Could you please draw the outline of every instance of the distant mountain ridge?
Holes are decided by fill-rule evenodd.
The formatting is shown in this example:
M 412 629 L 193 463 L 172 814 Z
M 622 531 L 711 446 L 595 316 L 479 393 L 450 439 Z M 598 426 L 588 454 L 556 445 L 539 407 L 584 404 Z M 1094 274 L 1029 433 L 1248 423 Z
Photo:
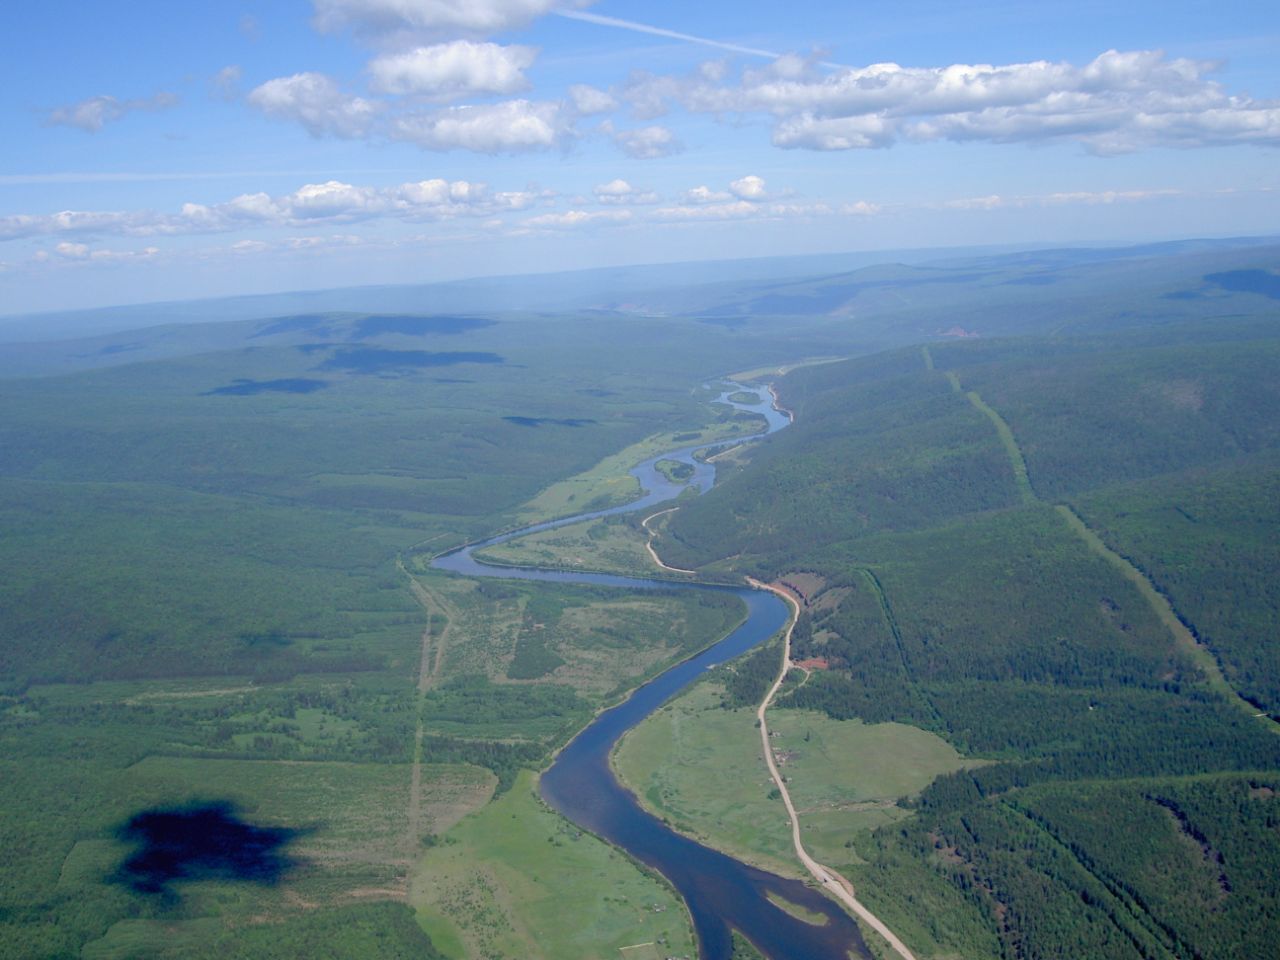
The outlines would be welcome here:
M 391 312 L 422 311 L 427 300 L 430 311 L 487 311 L 616 308 L 634 299 L 642 302 L 656 295 L 661 303 L 667 291 L 701 290 L 712 294 L 717 285 L 776 283 L 791 279 L 830 276 L 884 264 L 929 264 L 943 268 L 1005 261 L 1007 266 L 1028 265 L 1063 266 L 1074 263 L 1235 249 L 1280 243 L 1280 238 L 1196 239 L 1122 247 L 1064 247 L 1037 249 L 1028 245 L 924 248 L 607 267 L 555 273 L 485 277 L 423 284 L 385 285 L 273 293 L 0 316 L 0 344 L 70 339 L 170 324 L 258 319 L 289 314 L 330 311 Z

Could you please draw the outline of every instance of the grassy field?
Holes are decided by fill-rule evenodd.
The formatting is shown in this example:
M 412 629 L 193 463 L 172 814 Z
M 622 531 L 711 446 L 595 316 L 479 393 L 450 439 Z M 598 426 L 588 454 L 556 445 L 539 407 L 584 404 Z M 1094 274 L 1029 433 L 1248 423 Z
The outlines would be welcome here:
M 789 821 L 760 754 L 759 734 L 752 709 L 722 709 L 723 688 L 707 680 L 653 715 L 625 737 L 614 757 L 615 770 L 648 807 L 678 828 L 721 849 L 787 875 L 802 876 L 803 870 L 793 856 Z M 814 710 L 771 710 L 771 745 L 799 813 L 806 846 L 815 858 L 838 869 L 854 858 L 849 846 L 857 835 L 909 816 L 896 800 L 916 795 L 937 776 L 971 766 L 938 736 L 900 723 L 866 724 L 856 720 L 835 720 Z M 726 792 L 725 782 L 739 785 Z
M 896 803 L 899 799 L 916 796 L 939 775 L 982 765 L 985 761 L 965 760 L 941 736 L 900 723 L 867 724 L 857 720 L 835 720 L 818 711 L 777 709 L 769 711 L 771 745 L 799 815 L 805 846 L 818 861 L 837 867 L 849 862 L 851 845 L 857 834 L 891 824 L 910 814 Z
M 478 557 L 500 563 L 526 566 L 530 565 L 654 577 L 662 572 L 654 563 L 646 548 L 647 536 L 628 518 L 609 518 L 584 522 L 544 531 L 491 547 L 477 553 Z
M 789 876 L 800 876 L 803 868 L 793 859 L 786 811 L 775 792 L 760 751 L 760 742 L 751 710 L 721 710 L 719 686 L 706 681 L 658 711 L 625 736 L 613 758 L 619 779 L 635 792 L 645 806 L 679 830 L 742 859 Z M 725 783 L 735 784 L 734 789 L 725 790 Z
M 541 685 L 563 685 L 595 705 L 659 671 L 664 665 L 687 656 L 727 634 L 744 616 L 741 603 L 731 596 L 689 591 L 630 593 L 609 588 L 520 581 L 472 580 L 433 573 L 418 577 L 449 617 L 449 631 L 438 680 L 481 675 L 518 696 L 530 695 Z
M 411 896 L 429 936 L 453 960 L 468 958 L 564 960 L 644 956 L 621 948 L 642 944 L 660 944 L 660 956 L 693 957 L 692 935 L 686 912 L 668 888 L 611 847 L 581 831 L 547 809 L 535 795 L 535 777 L 523 773 L 512 790 L 450 831 L 445 842 L 425 852 L 415 873 Z

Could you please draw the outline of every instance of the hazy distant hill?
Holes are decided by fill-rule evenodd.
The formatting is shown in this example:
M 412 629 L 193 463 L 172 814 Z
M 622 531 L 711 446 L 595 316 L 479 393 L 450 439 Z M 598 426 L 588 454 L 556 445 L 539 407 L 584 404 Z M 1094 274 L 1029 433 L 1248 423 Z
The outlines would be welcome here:
M 554 273 L 488 277 L 437 283 L 371 286 L 117 306 L 0 317 L 0 343 L 67 339 L 160 325 L 253 319 L 286 314 L 335 311 L 389 312 L 420 311 L 515 311 L 581 309 L 642 299 L 655 291 L 681 291 L 713 284 L 736 284 L 835 273 L 886 261 L 912 263 L 975 252 L 962 249 L 930 248 L 926 249 L 705 261 L 612 267 Z
M 0 349 L 0 377 L 44 375 L 263 344 L 263 330 L 276 329 L 278 343 L 306 329 L 279 327 L 287 318 L 332 318 L 334 336 L 343 340 L 340 321 L 370 314 L 389 316 L 503 316 L 512 321 L 544 314 L 572 314 L 606 323 L 649 316 L 684 318 L 752 337 L 803 333 L 808 341 L 802 352 L 865 353 L 923 340 L 1108 329 L 1170 324 L 1211 315 L 1240 317 L 1265 314 L 1277 295 L 1272 277 L 1280 262 L 1280 241 L 1244 239 L 1171 243 L 1124 248 L 1039 250 L 993 253 L 928 250 L 617 268 L 528 277 L 511 277 L 422 286 L 357 288 L 51 314 L 0 321 L 0 337 L 13 340 Z

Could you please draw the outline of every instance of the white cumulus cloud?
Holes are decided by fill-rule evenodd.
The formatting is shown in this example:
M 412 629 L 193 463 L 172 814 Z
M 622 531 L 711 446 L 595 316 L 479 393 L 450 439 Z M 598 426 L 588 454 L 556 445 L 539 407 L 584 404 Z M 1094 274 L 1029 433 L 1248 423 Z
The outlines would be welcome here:
M 846 150 L 889 146 L 898 141 L 977 140 L 1002 143 L 1065 140 L 1077 141 L 1096 154 L 1116 153 L 1154 146 L 1199 146 L 1242 143 L 1280 146 L 1280 101 L 1231 95 L 1211 75 L 1219 66 L 1213 62 L 1167 58 L 1162 51 L 1106 51 L 1084 65 L 1044 61 L 1007 64 L 954 64 L 937 67 L 905 67 L 891 62 L 825 72 L 815 62 L 786 56 L 761 69 L 742 70 L 736 78 L 725 79 L 723 68 L 699 71 L 686 78 L 637 75 L 622 93 L 644 115 L 655 115 L 675 103 L 690 111 L 725 116 L 758 114 L 773 120 L 773 144 L 786 148 Z
M 748 175 L 729 183 L 729 189 L 736 197 L 746 200 L 761 200 L 766 197 L 765 180 L 755 175 Z
M 537 51 L 527 46 L 504 46 L 493 43 L 457 40 L 447 43 L 418 47 L 406 52 L 379 56 L 369 63 L 373 88 L 383 93 L 416 95 L 441 100 L 477 94 L 511 94 L 529 87 L 523 71 L 533 63 Z
M 733 199 L 733 195 L 725 191 L 715 191 L 705 185 L 700 185 L 684 192 L 683 199 L 687 204 L 708 204 L 729 201 Z
M 611 94 L 586 84 L 573 84 L 568 87 L 567 91 L 574 108 L 577 113 L 584 116 L 596 115 L 614 110 L 619 105 Z
M 592 192 L 597 202 L 604 204 L 620 205 L 649 204 L 658 202 L 659 198 L 655 192 L 648 190 L 642 190 L 638 189 L 625 180 L 619 178 L 594 187 Z
M 683 147 L 670 129 L 662 126 L 652 125 L 636 129 L 612 131 L 612 139 L 626 154 L 637 159 L 653 159 L 668 156 L 680 151 Z
M 309 227 L 319 223 L 345 223 L 382 218 L 411 222 L 439 221 L 463 217 L 486 217 L 529 208 L 549 198 L 545 190 L 492 191 L 483 183 L 435 178 L 380 188 L 355 185 L 336 180 L 304 185 L 291 193 L 272 195 L 262 192 L 242 194 L 217 204 L 184 203 L 176 214 L 147 211 L 100 212 L 94 211 L 68 211 L 43 215 L 21 214 L 0 217 L 0 241 L 47 236 L 158 236 L 208 234 L 263 227 Z M 67 239 L 65 256 L 72 256 L 79 244 Z
M 342 138 L 358 138 L 367 134 L 382 108 L 380 103 L 343 92 L 330 77 L 316 72 L 305 72 L 268 81 L 248 93 L 248 102 L 270 117 L 298 122 L 314 136 L 330 135 Z
M 518 99 L 489 105 L 466 105 L 401 116 L 392 123 L 390 136 L 431 150 L 444 151 L 463 149 L 489 154 L 525 152 L 554 148 L 571 134 L 570 125 L 559 104 Z

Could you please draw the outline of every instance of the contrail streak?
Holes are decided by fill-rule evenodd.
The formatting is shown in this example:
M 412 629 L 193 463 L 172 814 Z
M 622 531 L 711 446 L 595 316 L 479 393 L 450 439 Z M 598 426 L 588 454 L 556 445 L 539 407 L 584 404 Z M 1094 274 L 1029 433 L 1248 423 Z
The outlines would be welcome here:
M 776 59 L 782 55 L 776 52 L 744 46 L 696 36 L 636 22 L 582 11 L 560 10 L 555 13 L 564 18 L 575 20 L 688 42 L 748 55 Z
M 583 11 L 567 10 L 554 11 L 559 17 L 610 27 L 697 44 L 736 53 L 776 60 L 783 55 L 778 52 L 735 44 L 680 32 L 637 22 Z M 846 65 L 821 60 L 818 65 L 829 69 L 840 70 L 849 69 Z

